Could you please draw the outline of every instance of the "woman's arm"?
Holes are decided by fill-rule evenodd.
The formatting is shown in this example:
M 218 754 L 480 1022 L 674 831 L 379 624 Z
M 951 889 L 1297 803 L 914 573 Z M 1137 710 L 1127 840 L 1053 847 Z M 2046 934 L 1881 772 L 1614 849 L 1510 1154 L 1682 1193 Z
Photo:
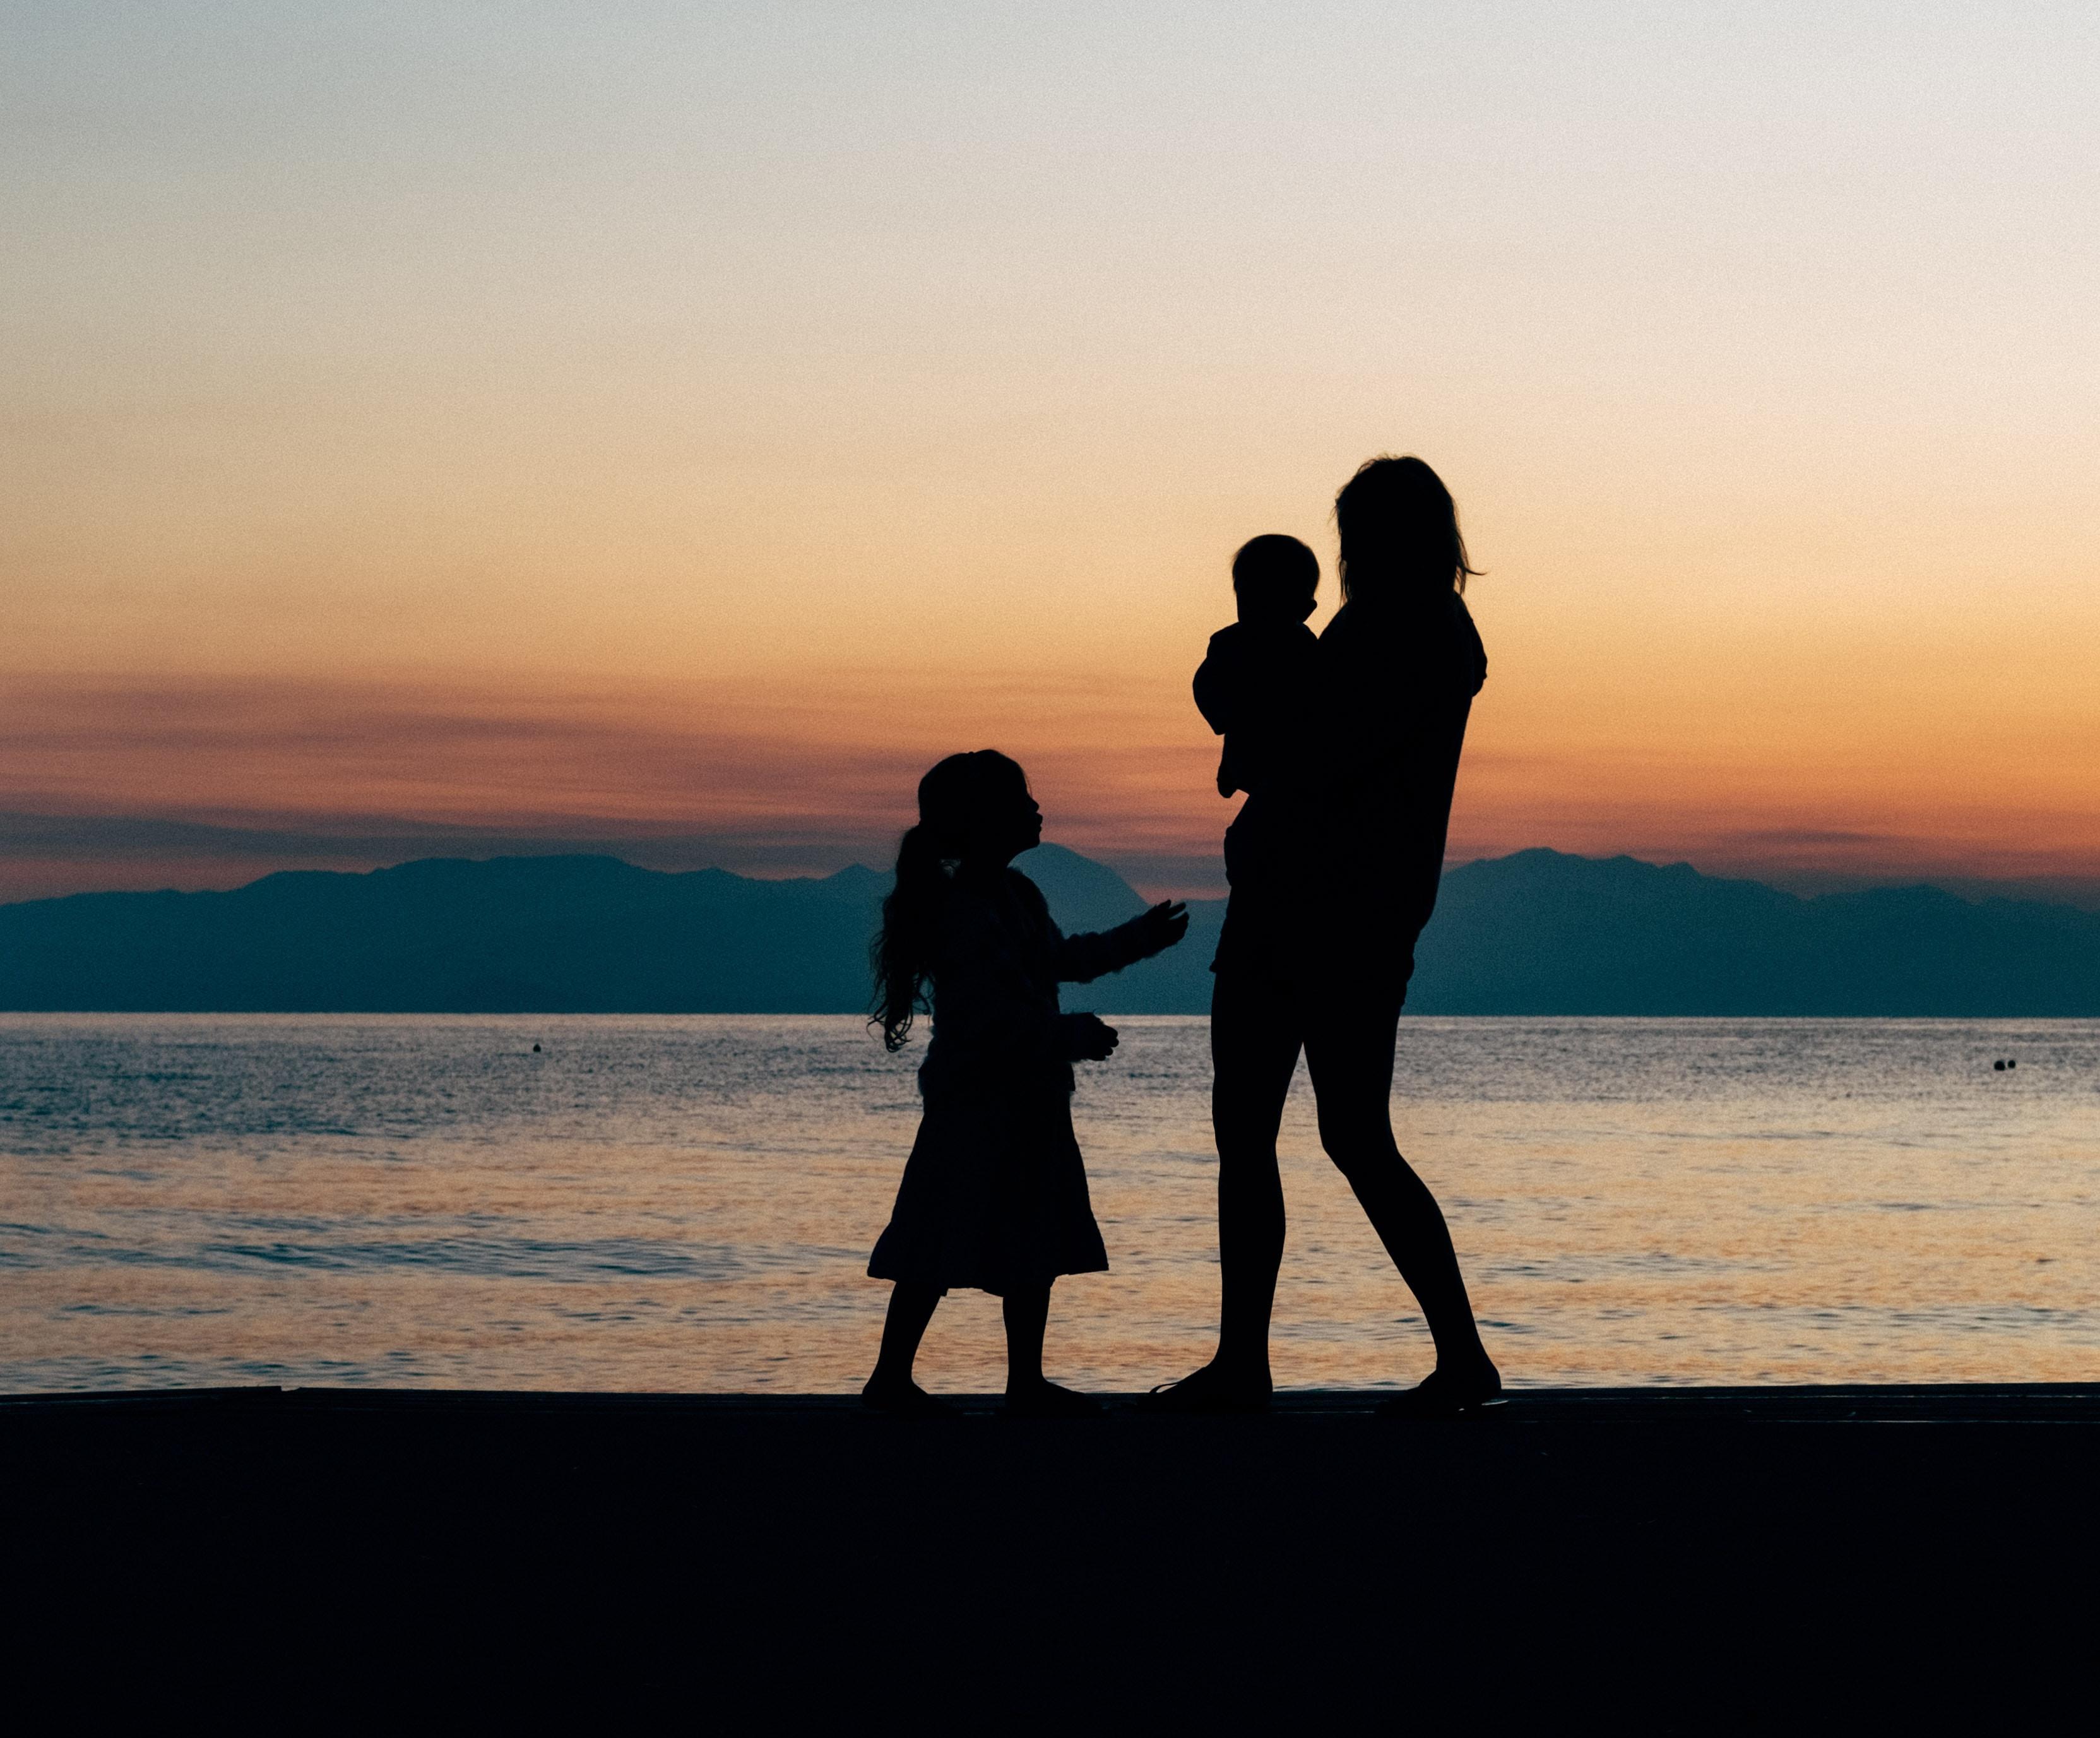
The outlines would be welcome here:
M 1215 734 L 1224 734 L 1231 726 L 1231 705 L 1241 682 L 1235 651 L 1243 637 L 1236 624 L 1211 636 L 1204 659 L 1195 673 L 1193 685 L 1193 698 L 1199 711 Z
M 1439 761 L 1454 718 L 1461 731 L 1471 697 L 1485 681 L 1485 655 L 1463 602 L 1454 596 L 1424 607 L 1372 616 L 1343 612 L 1321 640 L 1318 686 L 1326 751 L 1309 774 L 1321 808 L 1339 815 L 1361 803 L 1404 801 L 1423 757 Z

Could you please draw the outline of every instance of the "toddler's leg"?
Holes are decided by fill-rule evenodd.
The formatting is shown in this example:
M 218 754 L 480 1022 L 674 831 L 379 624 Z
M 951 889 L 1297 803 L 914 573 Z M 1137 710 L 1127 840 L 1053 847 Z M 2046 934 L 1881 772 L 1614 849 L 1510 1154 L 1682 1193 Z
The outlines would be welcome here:
M 944 1290 L 938 1287 L 899 1281 L 894 1284 L 885 1319 L 877 1366 L 862 1391 L 863 1400 L 878 1409 L 902 1412 L 943 1411 L 948 1409 L 919 1387 L 912 1377 L 916 1352 Z

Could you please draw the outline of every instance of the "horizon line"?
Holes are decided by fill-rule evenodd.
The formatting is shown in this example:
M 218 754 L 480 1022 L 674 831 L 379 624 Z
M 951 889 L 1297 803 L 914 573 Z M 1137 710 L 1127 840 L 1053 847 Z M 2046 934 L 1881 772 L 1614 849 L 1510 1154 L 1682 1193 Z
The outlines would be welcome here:
M 1441 873 L 1446 876 L 1463 869 L 1540 854 L 1589 863 L 1629 862 L 1661 872 L 1681 869 L 1703 880 L 1758 886 L 1806 900 L 1856 892 L 1928 889 L 1975 906 L 1995 898 L 2090 911 L 2100 911 L 2100 877 L 2089 887 L 2081 877 L 1903 876 L 1828 871 L 1778 880 L 1706 869 L 1683 857 L 1665 862 L 1626 850 L 1596 854 L 1536 844 L 1501 853 L 1446 856 Z M 606 862 L 646 874 L 676 877 L 713 873 L 768 885 L 827 881 L 856 871 L 879 877 L 891 871 L 855 858 L 829 871 L 765 873 L 714 862 L 676 867 L 656 867 L 611 849 L 507 849 L 479 854 L 435 853 L 355 867 L 290 866 L 274 868 L 227 885 L 83 888 L 0 900 L 0 909 L 76 898 L 236 893 L 283 876 L 324 876 L 361 878 L 428 863 L 487 864 L 542 861 Z M 1130 876 L 1111 857 L 1095 856 L 1047 838 L 1038 849 L 1054 849 L 1114 875 L 1136 897 L 1149 900 L 1157 895 Z M 1196 904 L 1223 904 L 1226 891 L 1164 893 Z M 1825 883 L 1820 886 L 1786 885 L 1787 880 Z M 2084 899 L 2070 895 L 2074 886 L 2085 893 Z M 617 841 L 646 845 L 651 840 Z

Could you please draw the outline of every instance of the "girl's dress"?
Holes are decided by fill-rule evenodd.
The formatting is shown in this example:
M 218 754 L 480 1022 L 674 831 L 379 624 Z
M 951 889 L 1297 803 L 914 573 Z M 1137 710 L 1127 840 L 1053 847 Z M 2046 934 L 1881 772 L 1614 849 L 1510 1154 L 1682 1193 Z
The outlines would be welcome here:
M 1076 1017 L 1059 1012 L 1058 982 L 1086 982 L 1143 957 L 1136 921 L 1106 933 L 1063 937 L 1038 888 L 1010 867 L 992 876 L 956 876 L 948 885 L 931 971 L 933 1030 L 919 1079 L 924 1112 L 888 1225 L 874 1248 L 867 1273 L 877 1278 L 1004 1294 L 1046 1286 L 1059 1275 L 1105 1270 L 1108 1266 L 1070 1118 Z

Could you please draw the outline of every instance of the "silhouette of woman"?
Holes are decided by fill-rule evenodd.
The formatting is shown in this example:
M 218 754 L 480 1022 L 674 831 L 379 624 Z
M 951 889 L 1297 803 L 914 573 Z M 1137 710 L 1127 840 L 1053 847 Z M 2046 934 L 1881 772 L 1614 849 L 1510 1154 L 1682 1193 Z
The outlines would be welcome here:
M 935 1028 L 919 1078 L 925 1110 L 889 1224 L 871 1256 L 869 1275 L 894 1281 L 876 1368 L 863 1391 L 865 1403 L 882 1412 L 920 1414 L 948 1409 L 915 1382 L 918 1344 L 948 1287 L 977 1287 L 1001 1296 L 1009 1358 L 1005 1406 L 1011 1415 L 1075 1416 L 1098 1412 L 1097 1402 L 1046 1380 L 1041 1361 L 1051 1288 L 1057 1276 L 1107 1268 L 1070 1115 L 1074 1061 L 1105 1060 L 1118 1035 L 1094 1014 L 1060 1012 L 1057 984 L 1090 981 L 1174 946 L 1188 928 L 1185 908 L 1169 901 L 1105 933 L 1063 936 L 1040 892 L 1010 861 L 1041 841 L 1042 816 L 1019 765 L 993 750 L 944 758 L 919 783 L 920 823 L 904 834 L 876 950 L 876 1017 L 889 1049 L 898 1049 L 929 986 Z
M 1316 668 L 1318 709 L 1277 787 L 1251 793 L 1226 837 L 1230 900 L 1215 960 L 1211 1021 L 1222 1289 L 1220 1346 L 1211 1363 L 1149 1398 L 1154 1410 L 1229 1411 L 1264 1408 L 1272 1388 L 1267 1339 L 1286 1224 L 1275 1140 L 1301 1047 L 1316 1093 L 1320 1135 L 1423 1309 L 1435 1342 L 1437 1364 L 1426 1381 L 1380 1406 L 1386 1414 L 1445 1417 L 1471 1409 L 1500 1392 L 1500 1376 L 1481 1343 L 1447 1227 L 1432 1194 L 1398 1151 L 1389 1106 L 1398 1021 L 1418 937 L 1436 902 L 1458 761 L 1472 697 L 1485 681 L 1486 655 L 1461 594 L 1471 569 L 1449 492 L 1420 458 L 1381 457 L 1365 463 L 1341 490 L 1335 503 L 1343 606 L 1320 637 Z

